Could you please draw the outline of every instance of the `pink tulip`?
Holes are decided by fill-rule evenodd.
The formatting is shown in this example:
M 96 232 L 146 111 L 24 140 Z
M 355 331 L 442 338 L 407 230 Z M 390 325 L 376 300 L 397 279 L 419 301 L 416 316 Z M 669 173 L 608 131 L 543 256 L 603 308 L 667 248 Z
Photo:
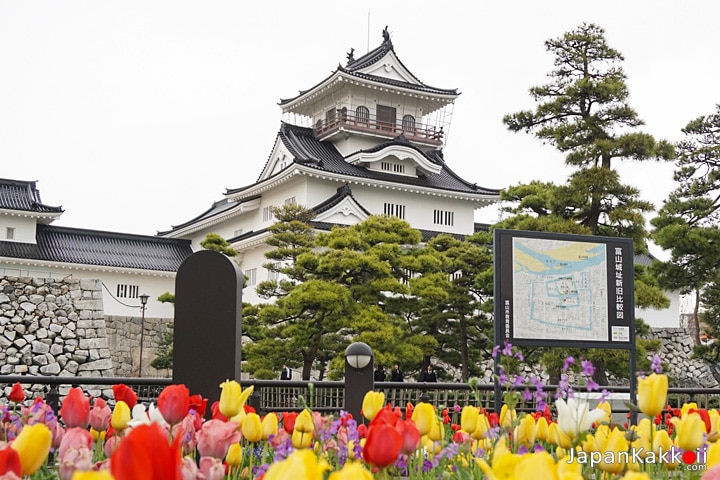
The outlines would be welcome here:
M 196 436 L 196 431 L 194 419 L 194 415 L 189 414 L 181 421 L 183 422 L 177 424 L 172 427 L 172 438 L 179 438 L 183 454 L 186 455 L 194 451 L 197 445 Z
M 184 456 L 182 460 L 181 468 L 182 480 L 196 480 L 199 476 L 199 469 L 194 459 L 188 456 Z
M 111 457 L 119 445 L 122 439 L 119 436 L 115 435 L 105 440 L 104 450 L 103 448 L 106 457 L 109 458 Z
M 213 457 L 201 457 L 199 461 L 199 470 L 205 480 L 223 480 L 225 477 L 225 469 L 221 459 Z
M 93 453 L 91 449 L 81 445 L 79 448 L 73 448 L 67 449 L 64 456 L 59 461 L 59 470 L 60 480 L 71 480 L 76 470 L 83 471 L 91 470 L 93 466 Z
M 73 428 L 70 428 L 66 430 L 59 447 L 59 457 L 61 461 L 65 455 L 69 450 L 78 450 L 84 447 L 92 450 L 92 438 L 90 434 L 87 430 L 77 427 Z
M 105 431 L 109 428 L 112 412 L 112 411 L 105 401 L 101 398 L 95 398 L 92 409 L 90 410 L 89 421 L 91 427 L 98 432 Z
M 201 456 L 208 456 L 223 459 L 227 453 L 229 446 L 242 440 L 242 435 L 238 428 L 237 424 L 216 419 L 211 419 L 203 424 L 201 430 L 197 432 L 197 449 Z

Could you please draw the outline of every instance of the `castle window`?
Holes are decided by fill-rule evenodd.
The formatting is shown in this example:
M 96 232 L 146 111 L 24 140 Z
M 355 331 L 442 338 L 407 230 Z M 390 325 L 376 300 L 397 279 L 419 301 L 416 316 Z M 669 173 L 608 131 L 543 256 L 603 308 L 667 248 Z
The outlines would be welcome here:
M 15 228 L 13 227 L 6 227 L 6 239 L 11 240 L 13 240 L 15 237 Z
M 233 235 L 233 237 L 236 237 L 242 234 L 243 232 L 243 228 L 234 230 Z
M 390 216 L 394 216 L 400 219 L 405 219 L 405 205 L 389 203 L 384 203 L 384 214 Z
M 293 196 L 285 200 L 284 203 L 285 205 L 296 204 L 296 197 Z
M 252 286 L 256 285 L 257 268 L 253 268 L 251 269 L 246 269 L 244 273 L 247 278 L 247 285 Z
M 357 122 L 367 123 L 369 120 L 369 110 L 367 107 L 363 106 L 358 106 L 356 109 L 356 118 Z
M 377 105 L 377 111 L 376 116 L 377 124 L 377 128 L 384 130 L 394 131 L 396 126 L 396 108 L 382 105 Z
M 274 216 L 271 210 L 273 206 L 268 206 L 263 208 L 263 221 L 265 221 L 265 222 L 274 220 Z
M 267 280 L 271 281 L 274 280 L 278 280 L 279 276 L 279 272 L 280 271 L 276 270 L 267 269 Z M 273 266 L 278 269 L 280 268 L 280 264 L 279 262 L 273 265 Z
M 411 115 L 404 115 L 402 119 L 402 126 L 404 131 L 413 132 L 414 132 L 415 128 L 415 118 Z
M 383 161 L 382 163 L 381 161 L 381 170 L 396 173 L 405 173 L 405 166 L 401 164 L 390 162 Z
M 434 214 L 433 223 L 437 225 L 443 225 L 454 226 L 454 212 L 450 211 L 434 210 Z
M 138 298 L 139 294 L 139 285 L 118 284 L 116 291 L 116 297 L 121 298 Z
M 334 108 L 327 111 L 325 117 L 326 123 L 329 125 L 333 123 L 334 123 L 336 116 L 336 108 L 335 110 Z

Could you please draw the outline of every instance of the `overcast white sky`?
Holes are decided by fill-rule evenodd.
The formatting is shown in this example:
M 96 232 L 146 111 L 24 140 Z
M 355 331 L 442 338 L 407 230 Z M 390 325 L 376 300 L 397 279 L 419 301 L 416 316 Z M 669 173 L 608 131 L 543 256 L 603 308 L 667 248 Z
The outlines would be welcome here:
M 380 43 L 382 28 L 388 24 L 397 55 L 425 84 L 441 88 L 458 88 L 462 93 L 455 106 L 445 154 L 448 165 L 467 180 L 495 189 L 535 179 L 561 181 L 568 175 L 560 153 L 525 134 L 508 132 L 500 122 L 504 114 L 534 107 L 527 88 L 544 83 L 553 63 L 542 42 L 590 21 L 604 27 L 609 44 L 624 54 L 632 105 L 646 122 L 646 132 L 676 142 L 688 120 L 713 112 L 720 99 L 719 27 L 720 3 L 656 0 L 467 2 L 463 1 L 268 2 L 212 1 L 0 1 L 0 177 L 37 181 L 44 203 L 66 209 L 57 225 L 151 235 L 186 221 L 206 210 L 227 189 L 254 183 L 269 155 L 282 117 L 277 102 L 315 85 L 345 60 L 351 46 L 357 57 Z M 643 197 L 659 206 L 673 187 L 672 165 L 638 164 L 619 167 L 626 180 L 641 189 Z M 495 221 L 497 212 L 489 208 L 478 213 L 477 221 Z

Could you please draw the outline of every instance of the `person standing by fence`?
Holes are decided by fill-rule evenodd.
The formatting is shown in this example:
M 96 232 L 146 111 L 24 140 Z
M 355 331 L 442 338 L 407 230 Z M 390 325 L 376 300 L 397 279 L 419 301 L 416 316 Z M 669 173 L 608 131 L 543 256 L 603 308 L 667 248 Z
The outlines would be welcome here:
M 403 374 L 399 368 L 399 365 L 396 363 L 393 368 L 391 372 L 391 381 L 394 382 L 403 382 L 404 378 Z
M 422 373 L 420 377 L 419 382 L 425 382 L 436 383 L 437 381 L 437 377 L 431 365 L 428 365 L 427 370 Z

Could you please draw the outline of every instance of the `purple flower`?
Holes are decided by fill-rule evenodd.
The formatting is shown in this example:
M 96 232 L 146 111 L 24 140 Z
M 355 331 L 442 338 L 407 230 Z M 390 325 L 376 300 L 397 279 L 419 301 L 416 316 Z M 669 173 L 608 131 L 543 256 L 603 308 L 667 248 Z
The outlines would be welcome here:
M 524 357 L 522 353 L 519 351 L 517 352 L 516 352 L 514 356 L 521 361 L 524 361 Z
M 524 444 L 520 446 L 517 451 L 517 454 L 522 455 L 529 453 L 529 451 L 527 447 Z
M 499 345 L 495 345 L 492 350 L 492 358 L 496 358 L 497 357 L 500 350 L 500 346 Z
M 528 388 L 526 388 L 523 393 L 523 400 L 527 402 L 532 400 L 533 399 L 533 395 Z
M 522 386 L 524 382 L 524 380 L 522 376 L 516 375 L 513 382 L 513 386 L 517 388 L 518 387 Z
M 587 376 L 591 376 L 595 373 L 595 368 L 590 360 L 584 360 L 581 362 L 582 368 L 582 375 Z
M 506 384 L 508 381 L 508 377 L 503 373 L 501 373 L 498 377 L 498 379 L 499 383 L 504 384 Z
M 651 370 L 657 374 L 661 374 L 662 372 L 661 360 L 659 356 L 657 355 L 653 355 L 653 357 L 651 365 Z
M 575 360 L 572 356 L 568 356 L 565 360 L 563 366 L 562 371 L 567 371 L 569 367 L 571 364 L 575 364 Z
M 533 451 L 533 453 L 540 453 L 546 451 L 540 443 L 536 443 L 534 446 Z
M 599 385 L 594 381 L 592 379 L 588 379 L 587 384 L 587 391 L 590 392 L 595 391 L 599 389 Z
M 607 389 L 603 389 L 599 398 L 599 402 L 605 402 L 610 393 Z
M 547 404 L 544 400 L 538 399 L 537 402 L 537 411 L 544 411 L 547 405 Z
M 502 351 L 502 354 L 507 356 L 511 356 L 513 355 L 512 348 L 512 344 L 506 341 L 504 345 L 504 347 Z

